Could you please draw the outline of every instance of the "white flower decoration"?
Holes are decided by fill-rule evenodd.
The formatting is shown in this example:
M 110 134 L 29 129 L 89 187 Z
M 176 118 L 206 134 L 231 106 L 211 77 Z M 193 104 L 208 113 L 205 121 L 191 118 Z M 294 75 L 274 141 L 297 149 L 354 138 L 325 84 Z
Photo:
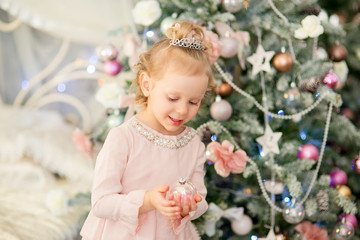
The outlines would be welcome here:
M 150 1 L 142 0 L 144 1 L 139 1 L 135 6 L 132 12 L 134 19 L 135 23 L 141 25 L 145 26 L 149 26 L 159 19 L 162 13 L 160 6 L 158 2 L 159 1 L 152 0 L 148 0 Z
M 318 59 L 328 59 L 328 55 L 325 49 L 321 47 L 320 47 L 316 49 L 315 53 L 315 57 Z
M 123 90 L 118 83 L 115 82 L 111 83 L 107 83 L 101 86 L 99 90 L 97 92 L 95 96 L 95 99 L 105 106 L 105 108 L 118 108 L 119 106 L 119 97 L 122 93 L 123 95 Z
M 356 49 L 355 50 L 355 54 L 358 60 L 360 60 L 360 48 Z
M 334 62 L 333 65 L 333 69 L 334 73 L 338 76 L 338 80 L 341 82 L 345 82 L 347 78 L 349 70 L 347 65 L 346 62 L 347 61 L 342 61 L 338 62 Z
M 334 14 L 329 17 L 326 11 L 325 10 L 321 10 L 318 16 L 318 18 L 319 18 L 321 22 L 327 22 L 331 24 L 336 27 L 340 26 L 340 20 L 338 15 Z
M 61 215 L 67 213 L 68 205 L 68 198 L 64 191 L 62 189 L 58 189 L 56 190 L 52 190 L 48 192 L 46 197 L 45 204 L 52 214 L 57 215 Z
M 323 9 L 322 9 L 318 15 L 318 19 L 319 17 L 320 21 L 324 21 L 327 22 L 329 17 L 328 16 L 327 12 Z
M 320 23 L 320 19 L 317 16 L 313 15 L 308 15 L 310 16 L 305 17 L 301 22 L 302 27 L 296 30 L 295 29 L 294 36 L 295 38 L 300 39 L 305 39 L 309 37 L 313 38 L 317 37 L 323 33 L 324 32 L 324 28 L 322 27 Z
M 338 15 L 334 14 L 330 16 L 329 19 L 329 23 L 336 27 L 340 26 L 340 19 Z

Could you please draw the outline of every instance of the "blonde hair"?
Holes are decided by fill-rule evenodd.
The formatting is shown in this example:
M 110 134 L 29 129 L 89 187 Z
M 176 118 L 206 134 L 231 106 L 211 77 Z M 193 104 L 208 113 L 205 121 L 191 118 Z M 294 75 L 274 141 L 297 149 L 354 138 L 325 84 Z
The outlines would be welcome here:
M 143 93 L 140 87 L 140 77 L 142 73 L 146 73 L 150 76 L 160 77 L 166 71 L 168 63 L 177 63 L 180 69 L 189 73 L 195 73 L 204 72 L 209 76 L 208 85 L 208 90 L 211 90 L 214 86 L 214 80 L 211 68 L 211 64 L 208 57 L 207 52 L 211 52 L 211 43 L 204 44 L 205 46 L 205 51 L 189 48 L 174 46 L 170 46 L 170 40 L 181 39 L 190 37 L 202 41 L 204 40 L 204 33 L 201 27 L 188 22 L 176 22 L 167 30 L 166 35 L 167 37 L 156 42 L 149 50 L 141 54 L 139 58 L 139 62 L 134 66 L 136 74 L 136 78 L 133 82 L 131 87 L 136 87 L 136 94 L 135 99 L 137 104 L 146 107 L 147 105 L 147 98 Z

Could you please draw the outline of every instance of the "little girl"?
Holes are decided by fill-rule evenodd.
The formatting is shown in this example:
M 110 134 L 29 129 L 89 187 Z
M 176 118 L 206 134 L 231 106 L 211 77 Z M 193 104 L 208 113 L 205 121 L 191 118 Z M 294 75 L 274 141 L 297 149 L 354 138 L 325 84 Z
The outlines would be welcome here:
M 137 103 L 143 106 L 143 110 L 120 126 L 112 129 L 109 133 L 97 158 L 92 193 L 92 208 L 81 231 L 81 235 L 84 240 L 129 240 L 133 239 L 156 240 L 170 240 L 175 239 L 192 240 L 200 238 L 195 228 L 190 221 L 199 217 L 207 210 L 206 191 L 204 180 L 205 147 L 193 129 L 184 125 L 196 115 L 206 92 L 214 82 L 209 59 L 206 52 L 208 48 L 202 42 L 204 35 L 201 27 L 185 22 L 180 22 L 173 25 L 167 32 L 167 38 L 161 40 L 154 44 L 151 49 L 141 55 L 139 62 L 136 66 L 137 76 L 134 82 L 137 86 L 136 99 Z M 198 193 L 194 198 L 187 199 L 181 204 L 168 193 L 169 189 L 180 177 L 186 178 L 195 185 Z

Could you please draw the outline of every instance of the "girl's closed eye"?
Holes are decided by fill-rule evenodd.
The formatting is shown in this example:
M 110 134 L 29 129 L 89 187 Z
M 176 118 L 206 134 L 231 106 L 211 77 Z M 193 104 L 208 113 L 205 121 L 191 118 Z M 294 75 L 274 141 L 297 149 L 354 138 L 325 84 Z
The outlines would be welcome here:
M 172 102 L 174 102 L 178 100 L 177 98 L 172 97 L 168 97 L 168 100 Z
M 198 101 L 190 101 L 190 104 L 197 106 L 199 103 Z

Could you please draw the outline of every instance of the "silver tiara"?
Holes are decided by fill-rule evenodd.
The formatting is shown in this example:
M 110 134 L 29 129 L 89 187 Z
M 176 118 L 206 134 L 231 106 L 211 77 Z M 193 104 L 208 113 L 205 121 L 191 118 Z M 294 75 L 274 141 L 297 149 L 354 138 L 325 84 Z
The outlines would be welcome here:
M 204 51 L 205 49 L 205 47 L 201 41 L 194 38 L 182 38 L 184 39 L 180 39 L 170 40 L 170 45 L 174 46 L 178 46 L 180 47 L 196 49 L 196 50 L 200 50 Z

